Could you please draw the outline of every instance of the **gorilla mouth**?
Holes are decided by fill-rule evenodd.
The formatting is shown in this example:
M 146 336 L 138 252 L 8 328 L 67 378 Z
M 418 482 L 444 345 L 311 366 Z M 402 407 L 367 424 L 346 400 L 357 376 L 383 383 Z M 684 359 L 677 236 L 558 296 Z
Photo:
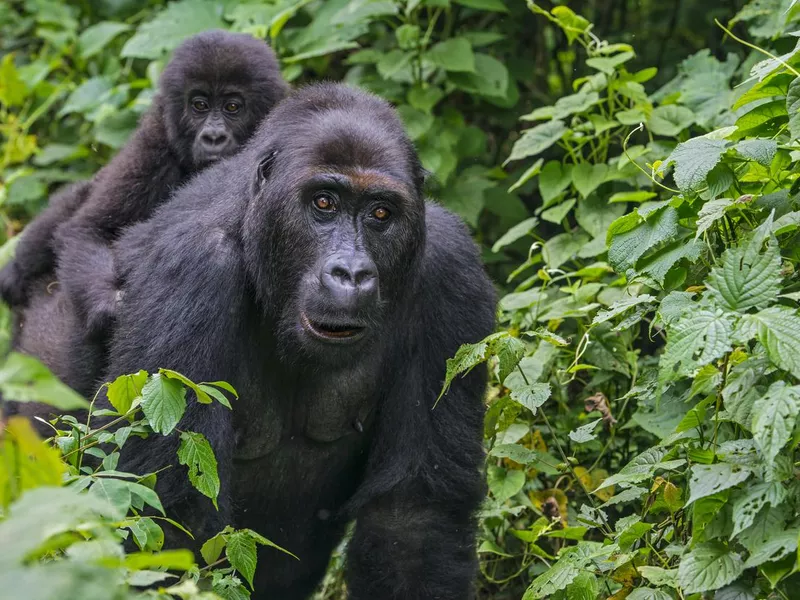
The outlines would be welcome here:
M 366 328 L 353 324 L 339 324 L 323 323 L 310 320 L 304 312 L 301 316 L 301 322 L 305 330 L 312 334 L 315 337 L 324 341 L 342 342 L 353 341 L 361 337 Z

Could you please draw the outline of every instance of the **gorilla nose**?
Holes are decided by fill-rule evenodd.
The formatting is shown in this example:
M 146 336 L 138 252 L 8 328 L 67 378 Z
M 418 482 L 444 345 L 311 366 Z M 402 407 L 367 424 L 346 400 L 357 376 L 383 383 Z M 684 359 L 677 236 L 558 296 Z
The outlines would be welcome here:
M 214 129 L 206 129 L 201 136 L 201 142 L 207 147 L 211 149 L 222 147 L 228 144 L 229 138 L 228 134 L 224 128 L 216 128 Z
M 378 281 L 377 270 L 373 262 L 368 258 L 362 255 L 351 256 L 333 255 L 323 266 L 321 277 L 321 282 L 336 304 L 343 308 L 358 309 L 368 304 L 377 298 L 378 292 Z

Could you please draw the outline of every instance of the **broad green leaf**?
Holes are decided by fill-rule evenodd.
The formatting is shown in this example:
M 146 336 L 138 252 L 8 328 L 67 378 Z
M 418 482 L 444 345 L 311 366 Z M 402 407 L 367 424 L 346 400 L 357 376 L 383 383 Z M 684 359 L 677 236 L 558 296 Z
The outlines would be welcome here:
M 398 114 L 402 120 L 409 138 L 413 141 L 420 139 L 429 131 L 434 122 L 434 118 L 431 114 L 425 113 L 408 105 L 399 105 L 397 109 Z
M 721 310 L 715 311 L 699 308 L 683 314 L 679 320 L 669 328 L 666 348 L 660 362 L 660 381 L 668 381 L 679 376 L 689 376 L 697 369 L 721 357 L 731 349 L 732 322 Z
M 770 359 L 779 367 L 789 372 L 796 377 L 800 377 L 800 316 L 797 311 L 784 306 L 773 306 L 751 316 L 757 327 L 757 336 L 759 341 L 765 348 Z
M 753 568 L 767 562 L 771 562 L 779 560 L 790 553 L 794 553 L 798 546 L 798 539 L 800 536 L 800 528 L 796 527 L 774 533 L 768 538 L 761 540 L 759 544 L 749 547 L 750 555 L 745 563 L 745 568 Z
M 257 557 L 256 541 L 252 536 L 245 532 L 235 532 L 226 536 L 226 555 L 231 565 L 249 582 L 251 590 L 253 586 L 253 579 L 255 572 Z
M 678 235 L 678 213 L 673 207 L 669 206 L 657 212 L 655 216 L 643 221 L 635 214 L 627 215 L 615 221 L 609 229 L 608 236 L 610 240 L 608 255 L 609 262 L 617 272 L 623 273 L 629 268 L 633 267 L 638 259 L 648 251 L 654 249 Z M 629 228 L 623 231 L 619 231 L 619 224 Z
M 513 192 L 520 188 L 534 177 L 540 173 L 544 160 L 540 157 L 526 170 L 512 186 L 507 189 L 509 193 Z
M 544 404 L 550 396 L 551 393 L 550 384 L 537 382 L 515 389 L 511 391 L 511 398 L 523 406 L 527 408 L 536 416 L 538 408 Z
M 10 52 L 5 54 L 0 65 L 0 103 L 10 107 L 20 105 L 24 103 L 28 93 L 27 87 L 22 79 L 14 63 L 14 54 Z
M 517 338 L 510 335 L 504 335 L 494 339 L 491 345 L 491 351 L 498 359 L 498 375 L 499 381 L 504 381 L 512 371 L 514 371 L 525 353 L 527 348 L 524 342 Z
M 623 52 L 612 57 L 594 57 L 586 60 L 586 65 L 598 70 L 610 76 L 613 75 L 617 67 L 631 59 L 636 55 L 632 52 Z
M 130 481 L 126 481 L 125 483 L 131 493 L 132 497 L 141 499 L 145 503 L 159 511 L 162 515 L 166 516 L 164 509 L 156 492 L 152 489 L 142 484 Z
M 656 446 L 648 449 L 641 453 L 633 459 L 617 473 L 607 478 L 597 487 L 596 491 L 621 483 L 637 483 L 648 479 L 654 475 L 657 470 L 662 469 L 669 470 L 677 468 L 685 464 L 685 460 L 674 460 L 663 462 L 661 460 L 667 455 L 668 449 Z
M 626 600 L 672 600 L 672 596 L 661 590 L 652 588 L 636 588 L 626 598 Z
M 522 135 L 515 143 L 512 149 L 510 156 L 506 159 L 506 163 L 531 156 L 536 156 L 557 142 L 567 132 L 567 126 L 561 121 L 556 120 L 538 125 L 531 129 L 524 131 Z
M 41 402 L 65 411 L 89 408 L 89 403 L 76 392 L 65 385 L 38 360 L 34 357 L 15 352 L 10 352 L 0 368 L 0 390 L 3 400 L 21 402 Z
M 509 74 L 506 66 L 495 58 L 487 54 L 477 52 L 474 56 L 474 72 L 462 72 L 449 74 L 448 79 L 460 89 L 473 94 L 502 100 L 506 98 L 509 87 Z
M 544 204 L 546 205 L 568 187 L 571 181 L 571 166 L 563 165 L 556 161 L 549 161 L 542 170 L 539 179 L 539 190 Z
M 714 600 L 756 600 L 756 596 L 752 589 L 742 582 L 737 582 L 719 589 L 715 593 Z
M 487 352 L 489 347 L 489 343 L 495 336 L 496 334 L 478 343 L 472 344 L 465 344 L 460 347 L 453 358 L 447 360 L 446 374 L 444 384 L 439 396 L 439 399 L 446 394 L 455 376 L 469 373 L 473 368 L 487 359 Z
M 750 160 L 754 160 L 764 166 L 769 167 L 777 152 L 778 146 L 776 141 L 769 139 L 747 139 L 737 143 L 734 148 L 742 156 Z
M 630 191 L 628 192 L 619 192 L 614 194 L 609 198 L 608 202 L 613 203 L 634 202 L 639 203 L 644 202 L 658 196 L 655 192 L 643 191 Z
M 759 105 L 740 117 L 735 124 L 738 128 L 740 134 L 744 134 L 774 120 L 787 116 L 786 100 L 781 99 L 765 103 Z
M 789 118 L 789 129 L 792 141 L 800 138 L 800 78 L 796 78 L 791 83 L 788 89 L 786 100 L 787 111 Z
M 600 310 L 591 323 L 595 325 L 606 322 L 626 312 L 636 306 L 643 304 L 652 304 L 657 300 L 654 296 L 647 294 L 643 294 L 638 296 L 624 298 L 615 302 L 606 310 Z
M 63 116 L 72 113 L 86 113 L 95 108 L 101 103 L 103 98 L 112 88 L 112 83 L 107 79 L 103 77 L 93 77 L 82 82 L 81 85 L 72 92 L 59 112 L 57 116 Z
M 579 427 L 574 430 L 569 432 L 569 438 L 576 443 L 585 443 L 593 440 L 597 437 L 593 432 L 596 428 L 597 424 L 602 420 L 598 419 Z
M 740 484 L 749 478 L 752 472 L 737 465 L 726 463 L 719 463 L 710 465 L 697 464 L 692 467 L 690 483 L 690 495 L 686 503 L 687 506 L 697 500 L 717 493 Z
M 680 190 L 686 192 L 692 192 L 704 184 L 709 173 L 717 164 L 728 146 L 728 141 L 711 139 L 704 137 L 698 137 L 689 140 L 678 145 L 664 162 L 664 167 L 671 163 L 675 164 L 674 179 Z
M 546 221 L 553 223 L 561 223 L 563 220 L 576 204 L 576 199 L 570 199 L 546 210 L 541 213 L 541 218 Z
M 457 72 L 475 72 L 475 58 L 470 44 L 465 38 L 455 37 L 439 43 L 433 46 L 424 56 L 435 65 L 448 71 Z
M 132 498 L 130 489 L 126 482 L 118 479 L 104 478 L 98 478 L 92 485 L 89 490 L 89 494 L 106 502 L 115 509 L 115 515 L 117 519 L 122 519 L 127 513 L 130 508 Z
M 734 204 L 732 200 L 727 198 L 714 199 L 707 202 L 702 206 L 698 214 L 696 238 L 697 239 L 711 227 L 715 222 L 723 217 L 727 208 Z
M 580 194 L 585 198 L 600 186 L 605 180 L 609 172 L 608 166 L 604 164 L 581 163 L 574 166 L 572 170 L 572 178 L 573 184 Z
M 677 580 L 678 574 L 677 569 L 665 569 L 658 567 L 644 565 L 637 568 L 642 577 L 651 584 L 657 586 L 666 586 L 678 589 L 678 584 Z
M 429 113 L 444 96 L 444 92 L 438 86 L 428 85 L 427 87 L 415 86 L 410 89 L 407 96 L 408 103 L 415 108 L 424 112 Z
M 767 465 L 771 467 L 782 448 L 788 443 L 794 429 L 800 409 L 800 386 L 789 386 L 783 381 L 777 381 L 771 385 L 766 394 L 754 402 L 752 413 L 752 424 L 751 429 L 754 440 Z M 795 331 L 796 337 L 800 333 Z
M 131 29 L 131 26 L 125 23 L 108 21 L 102 21 L 89 27 L 83 31 L 79 37 L 78 42 L 81 56 L 85 59 L 94 56 L 104 49 L 112 40 L 120 34 Z
M 497 501 L 501 503 L 504 502 L 521 491 L 525 483 L 525 472 L 518 470 L 508 470 L 501 467 L 490 466 L 487 473 L 488 477 L 488 485 L 490 490 Z
M 776 507 L 782 503 L 786 497 L 786 490 L 782 484 L 777 482 L 759 482 L 744 489 L 733 503 L 733 530 L 731 534 L 731 538 L 752 525 L 757 515 L 768 505 Z
M 108 386 L 107 395 L 109 401 L 120 415 L 124 415 L 130 410 L 134 400 L 142 395 L 143 388 L 147 381 L 148 375 L 146 371 L 140 370 L 138 373 L 129 375 L 121 375 L 112 383 Z
M 194 432 L 181 432 L 180 437 L 180 445 L 178 451 L 178 457 L 180 464 L 188 466 L 189 472 L 189 478 L 193 486 L 204 495 L 210 498 L 215 507 L 217 507 L 217 499 L 220 489 L 220 483 L 217 471 L 217 462 L 213 451 L 208 441 L 202 434 Z
M 732 110 L 736 110 L 752 102 L 766 98 L 785 97 L 789 89 L 789 85 L 795 77 L 789 73 L 776 73 L 755 84 L 732 105 Z
M 139 570 L 155 568 L 163 568 L 173 570 L 189 571 L 194 565 L 194 558 L 190 550 L 180 549 L 178 550 L 168 550 L 156 553 L 145 552 L 129 554 L 125 557 L 124 566 L 131 570 Z
M 691 263 L 695 263 L 700 257 L 704 248 L 702 242 L 695 240 L 679 240 L 639 261 L 636 268 L 637 274 L 649 276 L 662 287 L 671 268 L 683 260 L 687 260 Z
M 508 13 L 508 9 L 502 0 L 453 0 L 455 3 L 472 8 L 488 11 Z
M 678 105 L 674 104 L 656 107 L 648 120 L 648 128 L 656 135 L 671 137 L 675 137 L 682 131 L 693 124 L 695 121 L 694 112 L 688 108 Z
M 685 595 L 708 591 L 716 590 L 734 581 L 742 574 L 744 567 L 741 557 L 737 554 L 728 550 L 723 544 L 714 542 L 696 545 L 688 554 L 683 556 L 679 565 L 678 574 L 679 581 Z
M 716 301 L 722 306 L 730 310 L 743 312 L 755 307 L 764 307 L 774 302 L 780 291 L 780 255 L 775 238 L 771 236 L 772 219 L 771 215 L 764 224 L 757 229 L 739 246 L 726 250 L 722 258 L 722 264 L 712 269 L 707 281 L 707 285 Z M 766 240 L 767 248 L 762 251 Z
M 535 216 L 522 221 L 510 229 L 498 239 L 492 247 L 492 251 L 496 253 L 505 247 L 528 235 L 536 226 L 538 224 L 538 220 Z
M 554 593 L 564 589 L 583 572 L 582 566 L 578 563 L 568 560 L 560 559 L 546 571 L 534 580 L 524 594 L 522 600 L 537 600 L 551 597 Z
M 125 58 L 135 58 L 158 59 L 174 49 L 185 39 L 193 35 L 209 29 L 220 29 L 224 26 L 217 1 L 212 0 L 182 0 L 167 4 L 165 9 L 157 12 L 152 20 L 139 26 L 135 35 L 126 42 L 121 51 L 121 56 Z
M 142 551 L 160 551 L 163 546 L 164 540 L 164 534 L 162 529 L 154 520 L 149 517 L 141 517 L 132 522 L 129 527 L 137 545 Z
M 165 435 L 169 433 L 175 428 L 185 412 L 186 406 L 186 390 L 181 382 L 158 373 L 152 376 L 142 389 L 142 410 L 150 425 L 154 431 Z
M 225 534 L 219 533 L 206 541 L 201 548 L 201 554 L 207 565 L 209 565 L 217 561 L 226 545 L 227 544 Z
M 507 458 L 521 465 L 526 465 L 535 462 L 539 460 L 539 455 L 536 451 L 531 450 L 524 446 L 515 443 L 513 444 L 499 444 L 493 447 L 489 455 L 501 458 Z

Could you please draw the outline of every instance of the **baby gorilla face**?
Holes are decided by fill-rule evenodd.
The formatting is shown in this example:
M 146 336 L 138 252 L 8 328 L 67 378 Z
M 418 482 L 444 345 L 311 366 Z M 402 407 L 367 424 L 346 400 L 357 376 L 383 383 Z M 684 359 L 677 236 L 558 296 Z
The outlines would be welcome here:
M 225 89 L 208 93 L 200 90 L 193 90 L 188 94 L 187 113 L 196 133 L 192 145 L 193 162 L 196 167 L 201 168 L 224 157 L 229 156 L 237 151 L 243 141 L 242 131 L 251 120 L 248 108 L 242 95 L 236 91 Z

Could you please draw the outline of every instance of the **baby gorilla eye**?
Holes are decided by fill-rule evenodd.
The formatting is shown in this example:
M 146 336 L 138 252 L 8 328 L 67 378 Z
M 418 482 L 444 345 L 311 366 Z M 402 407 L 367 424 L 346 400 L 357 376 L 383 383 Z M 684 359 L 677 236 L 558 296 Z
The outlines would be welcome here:
M 387 221 L 391 214 L 389 210 L 383 207 L 378 207 L 372 212 L 373 217 L 380 221 Z
M 205 112 L 209 110 L 209 106 L 206 100 L 201 98 L 196 98 L 192 100 L 192 107 L 195 111 L 200 112 Z
M 227 113 L 234 114 L 238 113 L 241 107 L 239 103 L 231 101 L 225 104 L 224 109 Z
M 322 192 L 314 196 L 313 202 L 315 207 L 319 210 L 325 212 L 331 212 L 336 210 L 334 198 L 328 193 Z

